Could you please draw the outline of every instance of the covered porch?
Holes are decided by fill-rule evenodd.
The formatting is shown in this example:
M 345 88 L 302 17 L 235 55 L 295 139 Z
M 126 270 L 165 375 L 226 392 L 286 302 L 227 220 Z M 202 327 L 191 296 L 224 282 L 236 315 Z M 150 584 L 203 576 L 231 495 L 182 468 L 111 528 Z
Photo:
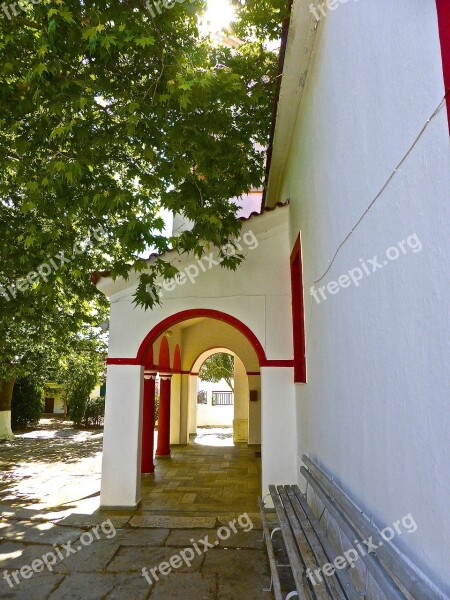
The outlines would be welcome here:
M 176 463 L 178 454 L 177 446 L 187 447 L 197 432 L 197 387 L 198 371 L 205 360 L 214 353 L 227 352 L 235 358 L 235 402 L 233 420 L 233 442 L 261 447 L 262 461 L 259 483 L 263 490 L 274 480 L 283 483 L 295 480 L 297 463 L 294 391 L 292 321 L 288 235 L 288 206 L 283 206 L 243 222 L 242 234 L 237 243 L 246 254 L 246 259 L 236 273 L 220 268 L 215 252 L 205 258 L 208 264 L 192 257 L 168 256 L 177 266 L 179 274 L 173 281 L 161 283 L 164 295 L 159 306 L 148 312 L 138 308 L 133 304 L 134 280 L 114 280 L 104 273 L 97 285 L 111 300 L 110 344 L 108 363 L 101 501 L 103 508 L 137 508 L 141 502 L 141 477 L 154 476 L 154 454 L 158 461 L 165 461 L 168 478 L 175 474 L 169 463 Z M 160 383 L 157 446 L 153 445 L 155 387 L 157 379 Z M 220 472 L 227 460 L 217 452 L 211 454 Z M 232 480 L 236 474 L 244 481 L 246 474 L 231 471 L 226 475 Z
M 177 515 L 199 517 L 207 515 L 217 516 L 229 514 L 238 515 L 244 512 L 257 514 L 259 509 L 257 499 L 261 492 L 261 470 L 260 447 L 233 443 L 231 428 L 199 428 L 198 434 L 191 437 L 190 446 L 171 446 L 171 460 L 155 458 L 155 475 L 142 478 L 142 503 L 140 508 L 145 514 L 162 515 Z

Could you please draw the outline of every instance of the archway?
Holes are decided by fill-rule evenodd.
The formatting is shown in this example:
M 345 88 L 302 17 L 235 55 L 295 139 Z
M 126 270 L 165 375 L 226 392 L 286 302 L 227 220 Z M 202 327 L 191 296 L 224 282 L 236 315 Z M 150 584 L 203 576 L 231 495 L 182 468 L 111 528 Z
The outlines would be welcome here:
M 244 364 L 238 355 L 226 348 L 208 349 L 195 361 L 191 376 L 197 378 L 197 401 L 191 398 L 192 421 L 195 425 L 197 435 L 196 442 L 208 445 L 233 445 L 239 443 L 248 443 L 250 430 L 255 428 L 255 424 L 249 420 L 249 380 Z M 203 427 L 214 427 L 210 436 L 205 432 L 199 442 L 199 430 Z M 259 443 L 260 437 L 260 423 L 257 423 L 258 431 L 255 432 Z M 202 371 L 206 377 L 201 377 Z M 227 427 L 230 432 L 227 436 Z
M 170 445 L 189 445 L 191 435 L 197 434 L 197 413 L 198 409 L 197 392 L 198 372 L 205 360 L 219 351 L 227 352 L 236 358 L 236 400 L 233 404 L 230 424 L 233 429 L 233 443 L 261 444 L 260 361 L 266 359 L 260 342 L 241 322 L 221 312 L 201 310 L 178 313 L 156 325 L 143 340 L 138 353 L 139 361 L 145 364 L 144 375 L 144 415 L 142 439 L 143 456 L 142 463 L 142 473 L 152 473 L 154 469 L 153 456 L 153 420 L 152 416 L 153 397 L 160 391 L 159 401 L 157 457 L 170 456 Z M 156 380 L 154 387 L 146 382 L 149 377 Z M 226 412 L 227 408 L 218 407 L 215 412 Z
M 290 439 L 289 457 L 295 457 L 294 437 L 290 434 L 294 421 L 294 401 L 289 386 L 292 379 L 292 360 L 281 358 L 279 353 L 272 359 L 267 359 L 262 342 L 248 326 L 235 317 L 217 310 L 197 308 L 178 312 L 160 319 L 155 325 L 155 313 L 151 314 L 149 333 L 142 332 L 141 342 L 135 341 L 136 354 L 129 350 L 122 359 L 117 356 L 108 358 L 109 398 L 106 406 L 101 501 L 103 507 L 132 506 L 141 496 L 141 476 L 143 472 L 151 473 L 152 469 L 142 470 L 143 448 L 152 468 L 154 452 L 148 450 L 154 439 L 154 416 L 151 394 L 156 395 L 157 383 L 166 378 L 170 400 L 167 404 L 170 408 L 164 431 L 170 449 L 179 453 L 179 449 L 188 448 L 190 432 L 195 433 L 192 405 L 196 406 L 197 378 L 202 356 L 223 347 L 241 358 L 247 384 L 248 421 L 243 427 L 247 433 L 249 443 L 245 445 L 248 457 L 255 457 L 255 450 L 251 446 L 263 444 L 263 483 L 273 478 L 272 472 L 279 476 L 280 468 L 284 479 L 291 482 L 294 459 L 286 461 L 280 450 L 280 440 Z M 161 344 L 169 348 L 169 361 L 161 358 Z M 259 335 L 264 335 L 264 328 L 255 320 Z M 167 469 L 173 469 L 169 465 L 178 461 L 168 458 Z M 125 337 L 122 346 L 131 345 L 129 339 Z

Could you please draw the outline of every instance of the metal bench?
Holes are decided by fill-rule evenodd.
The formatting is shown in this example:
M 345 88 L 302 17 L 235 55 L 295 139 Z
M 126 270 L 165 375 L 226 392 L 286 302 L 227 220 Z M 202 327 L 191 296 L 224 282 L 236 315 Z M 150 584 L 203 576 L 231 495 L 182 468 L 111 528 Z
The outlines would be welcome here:
M 271 586 L 269 591 L 273 590 L 276 600 L 289 600 L 296 597 L 302 600 L 360 600 L 367 596 L 368 578 L 371 576 L 388 600 L 441 600 L 441 596 L 430 587 L 425 578 L 409 565 L 379 531 L 323 470 L 307 456 L 302 457 L 305 466 L 300 469 L 307 482 L 306 493 L 302 493 L 297 485 L 268 486 L 274 509 L 267 508 L 264 500 L 260 500 L 263 529 L 271 570 Z M 320 522 L 326 510 L 339 530 L 339 538 L 342 533 L 350 544 L 348 550 L 335 549 Z M 350 568 L 360 561 L 365 567 L 365 589 L 357 590 L 350 576 Z M 279 564 L 275 558 L 274 537 L 279 532 L 289 564 Z M 288 566 L 292 574 L 293 588 L 283 592 L 280 580 L 280 570 Z M 309 488 L 324 508 L 318 519 L 307 501 Z M 269 515 L 275 518 L 271 522 Z

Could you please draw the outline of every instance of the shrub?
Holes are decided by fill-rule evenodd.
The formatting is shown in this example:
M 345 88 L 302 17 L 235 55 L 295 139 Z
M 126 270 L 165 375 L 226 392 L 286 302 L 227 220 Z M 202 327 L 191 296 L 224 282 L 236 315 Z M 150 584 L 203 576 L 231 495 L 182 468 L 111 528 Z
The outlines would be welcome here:
M 103 422 L 105 409 L 105 397 L 89 398 L 86 405 L 83 421 L 85 426 L 101 426 Z
M 11 422 L 13 430 L 22 429 L 38 424 L 44 410 L 44 389 L 34 380 L 30 377 L 25 377 L 17 381 L 14 387 L 11 409 Z
M 72 388 L 69 394 L 67 404 L 69 417 L 76 425 L 80 425 L 83 421 L 91 392 L 95 387 L 97 380 L 96 374 L 92 373 L 88 372 L 81 375 L 75 380 Z

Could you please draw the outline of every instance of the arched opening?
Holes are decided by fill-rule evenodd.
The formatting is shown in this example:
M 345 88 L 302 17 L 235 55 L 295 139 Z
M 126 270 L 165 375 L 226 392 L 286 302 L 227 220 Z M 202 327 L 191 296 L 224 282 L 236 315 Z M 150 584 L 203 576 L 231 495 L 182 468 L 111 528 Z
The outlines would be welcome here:
M 260 363 L 265 358 L 263 349 L 256 337 L 241 323 L 238 327 L 232 318 L 216 318 L 215 311 L 200 311 L 193 315 L 183 313 L 189 318 L 181 319 L 179 314 L 160 322 L 146 337 L 138 353 L 140 363 L 145 365 L 144 378 L 152 377 L 155 381 L 154 389 L 144 381 L 144 418 L 142 430 L 142 447 L 147 456 L 143 463 L 152 464 L 142 473 L 152 473 L 155 465 L 169 473 L 182 455 L 188 464 L 191 457 L 200 462 L 204 460 L 213 461 L 223 469 L 226 480 L 227 464 L 233 464 L 224 459 L 224 452 L 232 452 L 245 452 L 247 462 L 257 461 L 253 475 L 259 472 L 258 460 L 261 440 Z M 206 360 L 220 353 L 225 354 L 233 360 L 233 379 L 232 388 L 219 379 L 218 386 L 208 388 L 207 405 L 199 405 L 199 391 L 203 390 L 198 376 Z M 159 392 L 159 411 L 156 416 L 158 424 L 156 437 L 154 432 L 154 420 L 149 421 L 150 408 L 145 409 L 153 400 L 146 397 L 147 393 L 154 394 L 158 406 L 158 388 Z M 149 458 L 150 444 L 147 439 L 156 439 L 155 450 Z M 148 490 L 153 484 L 153 480 L 146 479 L 144 485 Z
M 178 326 L 183 328 L 183 323 L 208 319 L 227 324 L 241 333 L 253 347 L 257 357 L 258 366 L 267 366 L 275 361 L 268 361 L 263 347 L 256 335 L 252 332 L 250 328 L 241 321 L 225 312 L 208 309 L 192 309 L 173 314 L 160 322 L 146 335 L 139 348 L 137 355 L 135 364 L 145 364 L 145 358 L 150 348 L 158 338 L 159 338 L 167 331 Z
M 196 431 L 194 442 L 200 444 L 208 446 L 233 446 L 238 443 L 248 443 L 249 409 L 248 377 L 243 363 L 239 356 L 226 348 L 206 350 L 197 360 L 193 372 L 198 372 L 197 380 Z
M 160 510 L 160 485 L 171 484 L 172 498 L 165 497 L 164 510 L 177 509 L 175 500 L 188 503 L 188 510 L 215 510 L 217 498 L 224 496 L 221 506 L 224 510 L 234 510 L 232 500 L 236 498 L 236 487 L 245 488 L 250 503 L 272 480 L 291 482 L 296 470 L 295 460 L 296 450 L 294 432 L 296 404 L 291 387 L 294 361 L 281 352 L 279 345 L 285 339 L 282 330 L 275 340 L 269 341 L 265 337 L 267 333 L 259 311 L 247 316 L 245 323 L 221 311 L 206 309 L 193 309 L 179 312 L 152 323 L 149 333 L 143 332 L 136 354 L 130 349 L 124 358 L 113 356 L 108 358 L 109 401 L 105 416 L 104 452 L 101 500 L 104 507 L 133 506 L 142 498 L 149 510 Z M 208 353 L 213 355 L 219 347 L 241 358 L 247 386 L 248 421 L 239 425 L 247 440 L 231 448 L 201 446 L 193 443 L 190 436 L 197 433 L 196 417 L 198 372 Z M 171 455 L 155 457 L 155 419 L 155 405 L 157 401 L 157 384 L 167 380 L 165 385 L 170 395 L 170 415 L 165 420 L 165 433 Z M 267 359 L 262 341 L 266 344 L 273 358 Z M 141 473 L 153 474 L 156 462 L 156 476 L 141 478 Z M 257 457 L 262 442 L 262 463 Z M 196 500 L 191 507 L 189 499 L 195 496 Z M 257 336 L 246 323 L 252 324 Z

